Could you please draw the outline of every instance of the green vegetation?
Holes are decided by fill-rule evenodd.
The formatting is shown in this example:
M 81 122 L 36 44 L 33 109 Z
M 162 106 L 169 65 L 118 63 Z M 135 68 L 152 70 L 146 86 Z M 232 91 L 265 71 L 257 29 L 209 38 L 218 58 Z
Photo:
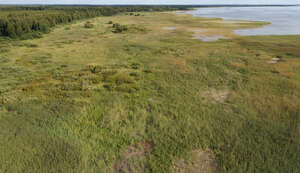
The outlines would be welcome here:
M 207 151 L 214 155 L 217 172 L 262 172 L 295 173 L 300 171 L 299 158 L 300 135 L 299 131 L 300 99 L 300 36 L 264 36 L 242 37 L 233 34 L 232 29 L 258 27 L 265 23 L 223 23 L 218 19 L 193 18 L 187 15 L 179 15 L 169 12 L 139 12 L 140 16 L 121 14 L 84 20 L 68 25 L 57 25 L 53 31 L 42 38 L 31 40 L 17 40 L 6 37 L 0 37 L 0 172 L 8 173 L 87 172 L 91 173 L 106 172 L 173 172 L 174 165 L 182 164 L 179 159 L 188 160 L 186 164 L 201 160 L 194 160 L 192 154 Z M 222 35 L 228 38 L 212 42 L 205 42 L 192 38 L 196 30 L 202 30 L 204 35 Z M 129 30 L 118 35 L 111 31 L 125 25 Z M 87 20 L 94 25 L 92 30 L 83 28 Z M 273 58 L 279 58 L 278 62 L 272 64 L 268 62 Z M 46 7 L 46 13 L 53 7 Z M 169 27 L 176 28 L 172 30 L 164 29 Z M 37 11 L 42 14 L 43 7 Z
M 111 32 L 118 33 L 120 33 L 124 31 L 127 31 L 128 29 L 129 28 L 125 25 L 120 25 L 119 23 L 115 23 L 115 25 L 114 23 L 112 27 L 115 29 Z
M 48 6 L 44 7 L 0 7 L 1 12 L 0 17 L 0 36 L 8 36 L 12 38 L 18 38 L 26 39 L 38 37 L 39 39 L 40 35 L 36 36 L 36 33 L 31 32 L 49 33 L 50 29 L 58 24 L 70 23 L 77 20 L 91 18 L 101 16 L 110 16 L 115 15 L 121 12 L 148 11 L 169 11 L 174 10 L 185 9 L 185 7 L 178 7 L 156 6 L 127 6 L 105 7 L 90 6 L 90 7 L 67 6 L 63 7 L 59 6 Z
M 88 21 L 88 22 L 85 23 L 84 27 L 87 28 L 93 28 L 94 27 L 94 23 L 93 25 L 92 23 Z

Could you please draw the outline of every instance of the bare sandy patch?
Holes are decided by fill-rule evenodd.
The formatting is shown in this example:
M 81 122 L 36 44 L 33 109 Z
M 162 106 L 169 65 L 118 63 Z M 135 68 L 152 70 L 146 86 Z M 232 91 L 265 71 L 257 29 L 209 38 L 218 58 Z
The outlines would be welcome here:
M 199 39 L 205 42 L 212 42 L 217 41 L 221 39 L 228 39 L 226 37 L 218 35 L 212 36 L 207 36 L 195 35 L 194 34 L 193 39 Z
M 175 58 L 171 59 L 170 63 L 171 61 L 171 64 L 183 67 L 186 66 L 186 59 L 180 58 Z
M 239 24 L 244 23 L 242 24 L 247 23 L 255 23 L 251 21 L 247 21 L 235 20 L 222 20 L 217 23 L 220 23 L 234 24 Z
M 192 38 L 195 39 L 201 40 L 205 42 L 211 42 L 218 41 L 220 39 L 226 39 L 228 38 L 222 35 L 217 34 L 219 33 L 214 33 L 213 31 L 206 29 L 207 30 L 203 29 L 196 29 L 192 31 L 194 32 L 194 33 Z
M 272 60 L 267 61 L 267 63 L 271 64 L 275 64 L 279 62 L 280 60 L 281 62 L 281 57 L 279 56 L 276 57 L 271 59 Z
M 196 32 L 194 33 L 200 33 L 204 31 L 205 30 L 200 29 L 196 29 L 192 31 Z
M 189 159 L 178 159 L 174 160 L 173 165 L 173 173 L 214 173 L 218 172 L 218 168 L 214 157 L 212 153 L 208 151 L 198 150 L 196 150 L 192 152 L 192 157 Z
M 148 143 L 139 143 L 137 144 L 132 145 L 134 146 L 130 146 L 126 149 L 124 151 L 116 162 L 114 166 L 114 172 L 117 173 L 141 173 L 145 172 L 145 166 L 144 162 L 146 159 L 148 152 L 151 148 L 152 146 Z
M 229 96 L 230 96 L 231 92 L 227 89 L 221 90 L 211 89 L 207 91 L 205 91 L 202 95 L 202 96 L 205 100 L 215 103 L 222 103 L 226 101 Z
M 220 22 L 221 23 L 234 24 L 241 23 L 237 21 L 233 21 L 225 20 Z
M 163 27 L 164 30 L 173 31 L 177 29 L 176 27 Z

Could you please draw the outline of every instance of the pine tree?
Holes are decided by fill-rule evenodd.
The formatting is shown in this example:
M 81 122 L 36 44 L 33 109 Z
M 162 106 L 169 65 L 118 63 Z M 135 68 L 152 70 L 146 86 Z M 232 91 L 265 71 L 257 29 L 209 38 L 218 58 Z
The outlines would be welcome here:
M 7 32 L 7 36 L 14 38 L 17 36 L 16 33 L 14 25 L 10 22 L 8 22 L 6 32 Z

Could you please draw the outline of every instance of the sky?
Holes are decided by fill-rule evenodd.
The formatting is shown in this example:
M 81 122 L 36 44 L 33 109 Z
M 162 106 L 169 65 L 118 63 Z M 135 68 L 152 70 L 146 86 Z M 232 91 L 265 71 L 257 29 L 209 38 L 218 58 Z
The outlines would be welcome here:
M 300 0 L 0 0 L 0 4 L 201 4 L 252 4 L 300 4 Z

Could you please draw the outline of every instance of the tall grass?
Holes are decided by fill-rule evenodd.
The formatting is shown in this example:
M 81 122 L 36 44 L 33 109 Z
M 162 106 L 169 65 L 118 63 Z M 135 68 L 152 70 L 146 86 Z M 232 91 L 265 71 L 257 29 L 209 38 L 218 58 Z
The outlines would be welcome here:
M 300 87 L 299 36 L 278 36 L 238 37 L 230 34 L 229 28 L 244 28 L 244 26 L 226 24 L 227 29 L 221 32 L 230 36 L 230 40 L 224 40 L 208 43 L 192 39 L 190 30 L 202 28 L 214 31 L 223 26 L 218 23 L 218 19 L 199 19 L 189 16 L 164 13 L 144 13 L 140 16 L 118 15 L 120 16 L 93 19 L 94 28 L 89 30 L 82 27 L 85 21 L 69 26 L 58 27 L 51 33 L 40 39 L 23 41 L 5 41 L 10 45 L 0 44 L 9 51 L 0 52 L 0 138 L 0 172 L 14 173 L 19 172 L 135 172 L 172 172 L 174 160 L 178 158 L 188 158 L 193 150 L 210 150 L 214 155 L 220 172 L 299 172 L 299 143 Z M 146 28 L 147 32 L 125 32 L 121 34 L 114 34 L 108 21 L 112 21 L 128 26 L 136 26 Z M 280 55 L 281 61 L 276 64 L 268 64 L 267 60 Z M 177 31 L 169 32 L 162 28 L 176 26 Z M 253 24 L 247 27 L 261 26 Z

